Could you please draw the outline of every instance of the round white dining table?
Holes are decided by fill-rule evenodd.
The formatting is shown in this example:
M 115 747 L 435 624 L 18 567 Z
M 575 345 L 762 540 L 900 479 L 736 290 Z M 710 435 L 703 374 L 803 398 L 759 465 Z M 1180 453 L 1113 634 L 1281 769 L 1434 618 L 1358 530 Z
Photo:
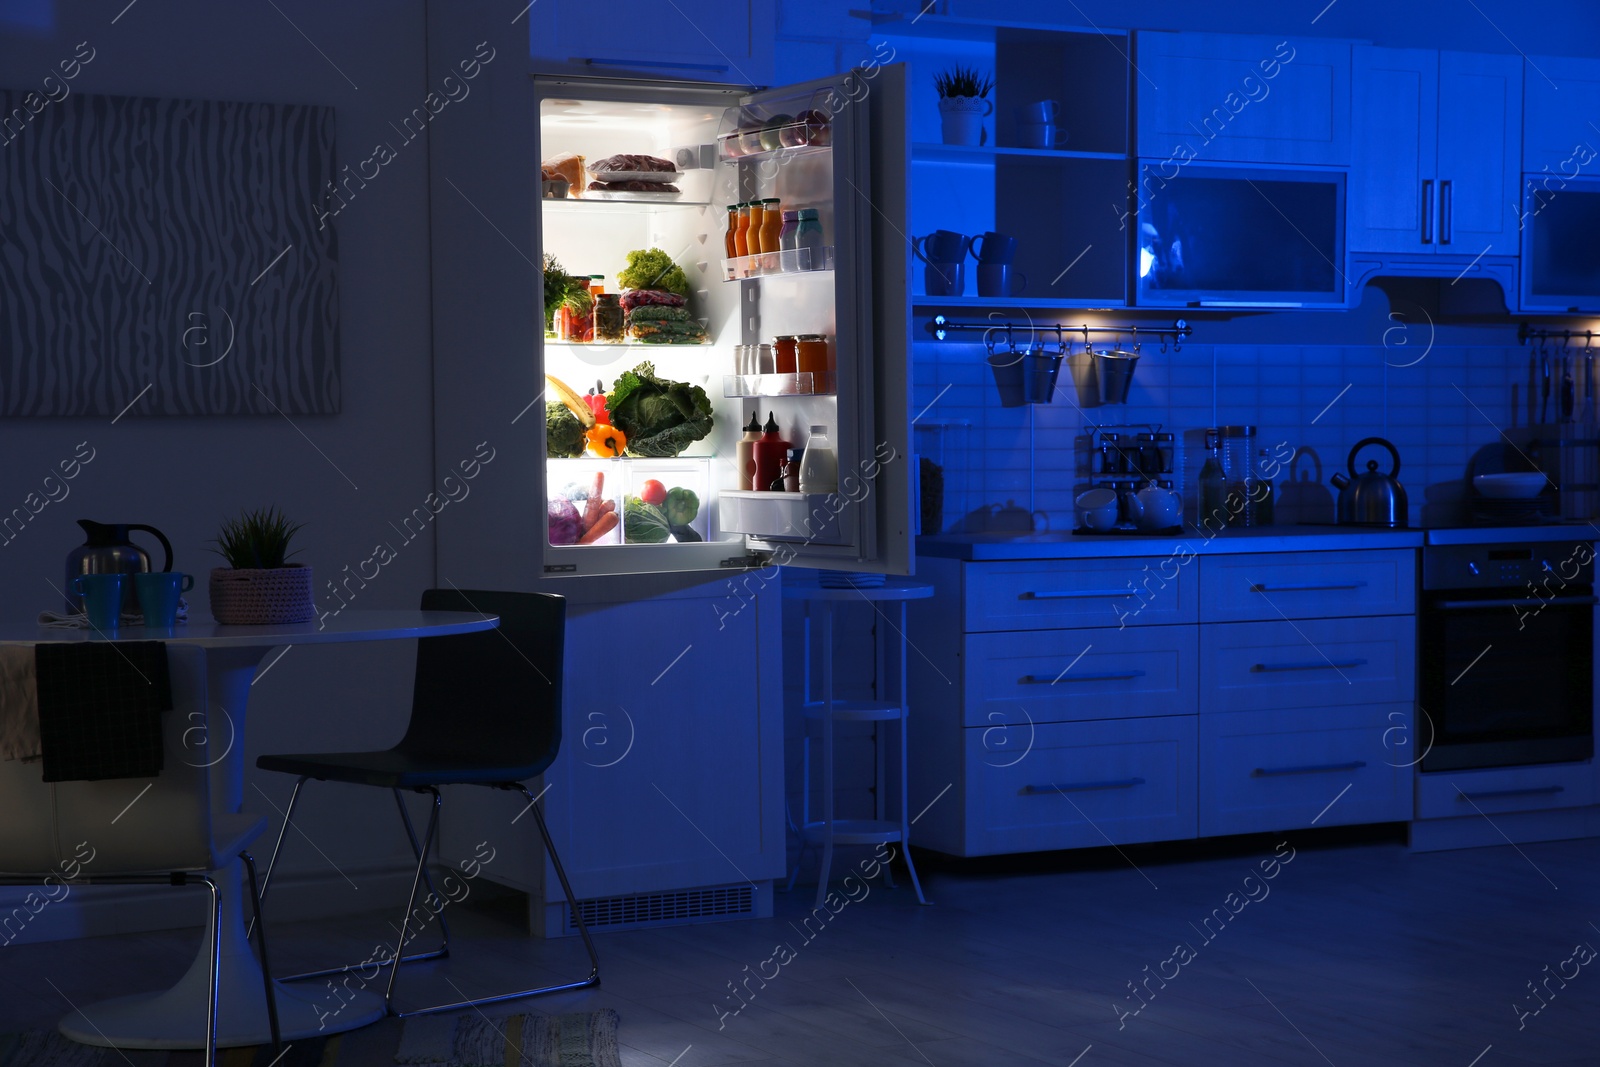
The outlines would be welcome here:
M 498 626 L 498 617 L 489 614 L 410 610 L 346 610 L 318 621 L 268 626 L 224 625 L 209 620 L 181 623 L 171 629 L 122 626 L 114 635 L 82 629 L 52 629 L 31 624 L 0 626 L 0 645 L 33 645 L 58 642 L 157 641 L 199 647 L 205 659 L 207 716 L 225 712 L 231 731 L 243 732 L 250 690 L 259 664 L 268 652 L 281 646 L 400 640 L 480 631 Z M 194 961 L 180 982 L 163 992 L 120 997 L 79 1007 L 60 1021 L 62 1034 L 89 1045 L 129 1048 L 183 1049 L 204 1047 L 204 1014 L 209 977 L 209 944 L 203 937 Z M 246 935 L 243 864 L 235 859 L 226 869 L 210 872 L 222 892 L 217 1045 L 231 1047 L 268 1043 L 263 974 Z M 323 987 L 277 984 L 275 999 L 284 1042 L 349 1030 L 371 1023 L 386 1014 L 382 996 L 372 990 L 339 988 L 336 996 Z M 242 811 L 245 745 L 236 742 L 210 767 L 210 796 L 228 813 Z

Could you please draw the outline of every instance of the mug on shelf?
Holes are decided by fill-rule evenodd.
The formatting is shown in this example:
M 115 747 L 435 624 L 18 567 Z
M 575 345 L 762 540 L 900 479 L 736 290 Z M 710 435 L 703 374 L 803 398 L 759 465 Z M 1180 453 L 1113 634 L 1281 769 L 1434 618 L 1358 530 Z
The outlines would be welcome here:
M 1052 149 L 1062 146 L 1067 140 L 1066 134 L 1055 123 L 1029 122 L 1018 124 L 1019 139 L 1023 147 Z
M 1018 239 L 994 231 L 990 231 L 970 239 L 971 254 L 982 264 L 1009 264 L 1014 260 Z
M 1019 122 L 1026 123 L 1054 123 L 1058 117 L 1059 103 L 1054 100 L 1041 100 L 1015 109 Z
M 1007 297 L 1020 295 L 1026 287 L 1026 276 L 1016 270 L 1008 263 L 999 263 L 979 262 L 977 269 L 978 295 L 986 297 Z

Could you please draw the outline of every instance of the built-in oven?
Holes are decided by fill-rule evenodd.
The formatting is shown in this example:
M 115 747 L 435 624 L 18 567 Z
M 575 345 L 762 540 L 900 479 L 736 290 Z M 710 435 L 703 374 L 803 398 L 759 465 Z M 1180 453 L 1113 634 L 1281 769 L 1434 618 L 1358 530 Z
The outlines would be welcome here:
M 1423 548 L 1422 596 L 1419 614 L 1419 741 L 1428 746 L 1420 764 L 1423 772 L 1580 761 L 1592 757 L 1594 716 L 1594 628 L 1593 545 L 1582 541 L 1432 545 Z

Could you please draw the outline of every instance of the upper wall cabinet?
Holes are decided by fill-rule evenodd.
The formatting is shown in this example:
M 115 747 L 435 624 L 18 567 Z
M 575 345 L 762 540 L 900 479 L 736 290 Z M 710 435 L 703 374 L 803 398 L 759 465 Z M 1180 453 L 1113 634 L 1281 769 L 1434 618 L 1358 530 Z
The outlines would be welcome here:
M 1568 178 L 1579 175 L 1594 177 L 1600 170 L 1599 154 L 1600 140 L 1600 60 L 1571 57 L 1529 57 L 1524 72 L 1522 170 L 1530 174 L 1547 171 Z
M 532 69 L 544 73 L 584 73 L 600 77 L 642 76 L 753 85 L 772 84 L 775 68 L 776 0 L 695 0 L 694 5 L 662 4 L 653 0 L 613 0 L 603 5 L 547 2 L 533 4 L 528 10 Z
M 1353 58 L 1353 155 L 1350 179 L 1350 246 L 1353 252 L 1400 252 L 1468 255 L 1516 255 L 1521 128 L 1522 60 L 1517 56 L 1391 49 L 1357 45 Z
M 1350 44 L 1340 41 L 1145 31 L 1138 33 L 1133 82 L 1136 99 L 1138 156 L 1150 158 L 1195 158 L 1208 161 L 1341 165 L 1350 163 Z

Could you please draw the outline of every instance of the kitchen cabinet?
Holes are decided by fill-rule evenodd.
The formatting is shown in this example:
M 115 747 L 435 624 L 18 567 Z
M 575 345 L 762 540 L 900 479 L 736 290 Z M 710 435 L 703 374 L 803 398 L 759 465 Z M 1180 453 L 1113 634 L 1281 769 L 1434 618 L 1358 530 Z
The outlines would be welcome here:
M 573 3 L 535 3 L 527 10 L 530 58 L 538 73 L 579 73 L 599 77 L 648 76 L 727 82 L 742 85 L 769 85 L 775 77 L 776 0 L 698 0 L 692 5 L 664 4 L 647 0 L 614 0 L 602 6 Z
M 1356 46 L 1354 54 L 1353 125 L 1360 133 L 1353 146 L 1349 205 L 1351 251 L 1513 256 L 1519 253 L 1518 209 L 1522 136 L 1522 60 L 1514 56 Z
M 1137 154 L 1140 158 L 1345 166 L 1351 162 L 1351 45 L 1346 42 L 1325 39 L 1256 37 L 1224 34 L 1141 31 L 1136 36 L 1135 83 Z
M 1523 73 L 1521 170 L 1528 175 L 1551 174 L 1565 179 L 1578 176 L 1595 177 L 1600 171 L 1600 105 L 1600 60 L 1566 56 L 1527 57 Z
M 1519 310 L 1540 313 L 1594 312 L 1600 309 L 1600 255 L 1591 237 L 1600 221 L 1600 104 L 1600 60 L 1569 57 L 1529 57 L 1524 72 L 1524 133 L 1522 147 L 1521 229 L 1522 233 Z
M 911 807 L 927 806 L 912 840 L 923 847 L 969 856 L 1412 818 L 1414 771 L 1393 738 L 1411 728 L 1415 682 L 1415 550 L 1404 548 L 1215 553 L 1195 541 L 1187 554 L 1103 557 L 1087 542 L 1035 559 L 922 558 L 919 575 L 935 583 L 935 597 L 912 608 L 910 641 L 934 667 L 911 673 L 910 753 Z

